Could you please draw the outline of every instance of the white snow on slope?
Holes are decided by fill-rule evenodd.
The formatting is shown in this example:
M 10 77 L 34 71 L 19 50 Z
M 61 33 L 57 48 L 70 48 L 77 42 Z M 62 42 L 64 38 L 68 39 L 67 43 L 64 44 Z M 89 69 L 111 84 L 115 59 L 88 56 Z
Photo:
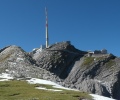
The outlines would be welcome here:
M 0 81 L 7 81 L 11 79 L 12 79 L 14 78 L 9 75 L 11 74 L 3 73 L 1 74 L 0 75 Z
M 39 89 L 51 91 L 61 91 L 63 90 L 52 89 L 48 89 L 44 87 L 36 87 L 36 89 Z
M 69 90 L 72 90 L 79 91 L 75 89 L 66 88 L 53 82 L 46 80 L 34 78 L 29 79 L 31 80 L 26 80 L 31 84 L 37 84 L 35 83 L 40 84 L 53 85 L 54 88 L 57 88 Z M 116 99 L 109 98 L 102 96 L 94 94 L 90 94 L 92 97 L 93 95 L 94 100 L 114 100 Z M 45 88 L 41 87 L 37 87 L 37 89 L 41 89 L 48 90 Z M 56 90 L 52 89 L 52 90 L 56 91 L 60 91 L 58 90 Z
M 30 78 L 32 79 L 26 81 L 31 84 L 37 84 L 35 83 L 40 84 L 53 85 L 53 87 L 63 89 L 71 90 L 75 90 L 76 91 L 75 89 L 72 89 L 66 88 L 57 84 L 53 82 L 41 79 L 34 78 Z M 3 73 L 1 74 L 0 75 L 0 81 L 7 81 L 11 79 L 12 79 L 14 78 L 9 75 L 11 74 Z M 95 94 L 91 94 L 89 95 L 93 96 L 94 100 L 114 100 L 116 99 L 109 98 L 102 96 L 100 96 Z M 52 91 L 60 91 L 62 90 L 51 89 L 47 89 L 43 87 L 35 87 L 38 89 L 42 89 Z M 79 90 L 77 90 L 77 91 L 78 91 Z
M 92 97 L 93 95 L 94 100 L 116 100 L 111 98 L 110 98 L 98 95 L 94 94 L 90 94 Z
M 30 78 L 32 79 L 28 80 L 27 79 L 28 83 L 33 84 L 40 84 L 53 85 L 54 88 L 64 89 L 67 90 L 72 90 L 77 91 L 79 90 L 67 88 L 62 86 L 50 81 L 41 79 L 34 78 Z

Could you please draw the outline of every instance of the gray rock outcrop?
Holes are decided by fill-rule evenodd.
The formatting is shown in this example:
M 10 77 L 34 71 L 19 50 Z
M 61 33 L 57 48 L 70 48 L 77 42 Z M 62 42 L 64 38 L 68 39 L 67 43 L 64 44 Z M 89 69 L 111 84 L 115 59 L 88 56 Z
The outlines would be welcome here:
M 92 57 L 88 57 L 87 54 L 89 52 L 83 51 L 81 51 L 75 48 L 74 46 L 67 42 L 62 42 L 50 46 L 49 48 L 46 48 L 42 50 L 41 49 L 37 49 L 29 53 L 27 53 L 22 49 L 20 47 L 14 46 L 9 46 L 4 48 L 0 50 L 0 73 L 6 72 L 17 78 L 25 78 L 32 77 L 41 78 L 53 81 L 57 83 L 66 87 L 68 87 L 78 89 L 85 92 L 97 94 L 105 96 L 114 98 L 118 100 L 120 100 L 120 89 L 119 91 L 120 85 L 120 58 L 117 57 L 111 54 L 99 55 Z
M 37 67 L 36 61 L 32 59 L 32 57 L 22 49 L 19 47 L 12 45 L 14 46 L 9 46 L 4 48 L 0 50 L 1 51 L 0 54 L 0 73 L 7 73 L 11 74 L 15 79 L 15 77 L 18 78 L 22 78 L 33 77 L 42 78 L 43 74 L 44 73 L 48 73 L 46 74 L 50 73 L 44 69 L 43 69 L 39 67 Z
M 96 55 L 96 57 L 88 57 L 86 52 L 78 50 L 73 46 L 70 44 L 66 42 L 62 42 L 62 43 L 55 44 L 53 45 L 49 48 L 45 49 L 41 52 L 37 52 L 32 55 L 39 67 L 40 67 L 47 70 L 56 75 L 56 78 L 48 78 L 53 80 L 66 87 L 68 87 L 78 89 L 81 91 L 83 91 L 87 92 L 101 95 L 114 98 L 120 100 L 120 93 L 118 89 L 118 88 L 120 84 L 119 80 L 120 66 L 119 61 L 120 63 L 120 59 L 111 54 L 106 54 L 102 56 Z M 59 79 L 60 81 L 57 80 Z

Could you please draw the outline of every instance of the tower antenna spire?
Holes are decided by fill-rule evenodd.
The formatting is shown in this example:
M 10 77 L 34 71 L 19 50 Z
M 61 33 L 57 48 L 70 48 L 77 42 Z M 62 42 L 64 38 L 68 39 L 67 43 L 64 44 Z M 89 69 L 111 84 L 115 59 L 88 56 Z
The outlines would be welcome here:
M 46 20 L 46 49 L 49 45 L 49 41 L 48 34 L 48 17 L 47 8 L 45 6 L 45 10 Z

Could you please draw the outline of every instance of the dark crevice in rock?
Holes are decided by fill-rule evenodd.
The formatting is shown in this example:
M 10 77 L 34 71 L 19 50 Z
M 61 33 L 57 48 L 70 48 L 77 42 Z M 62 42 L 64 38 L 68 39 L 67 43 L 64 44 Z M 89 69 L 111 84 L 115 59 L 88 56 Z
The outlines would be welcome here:
M 114 84 L 112 90 L 112 97 L 115 99 L 120 100 L 120 71 L 116 77 L 118 79 Z
M 65 69 L 63 71 L 59 77 L 62 79 L 64 79 L 68 76 L 72 69 L 75 62 L 83 56 L 75 56 L 77 57 L 73 58 L 73 60 L 67 64 L 66 65 Z

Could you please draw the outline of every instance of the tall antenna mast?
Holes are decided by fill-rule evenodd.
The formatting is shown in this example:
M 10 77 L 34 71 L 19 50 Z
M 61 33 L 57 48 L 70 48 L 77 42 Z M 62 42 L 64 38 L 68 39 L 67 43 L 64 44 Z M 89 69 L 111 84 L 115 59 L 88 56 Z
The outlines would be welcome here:
M 46 48 L 47 48 L 49 44 L 48 31 L 48 17 L 47 8 L 45 6 L 45 10 L 46 20 Z

